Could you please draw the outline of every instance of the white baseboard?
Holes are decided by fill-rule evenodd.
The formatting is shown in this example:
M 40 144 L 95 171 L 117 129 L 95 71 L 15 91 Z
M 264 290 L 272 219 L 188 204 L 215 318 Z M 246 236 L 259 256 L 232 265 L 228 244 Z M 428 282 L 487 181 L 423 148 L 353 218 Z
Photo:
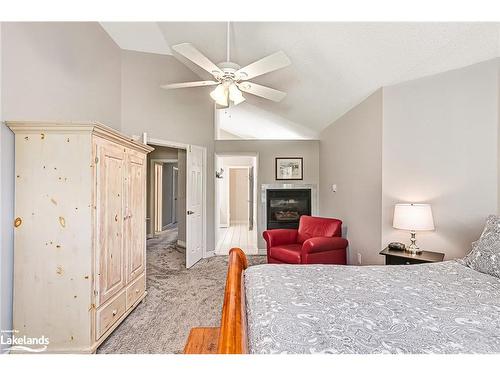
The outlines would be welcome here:
M 263 255 L 267 254 L 267 251 L 265 249 L 263 254 L 260 249 L 242 249 L 245 253 L 247 255 Z M 222 253 L 216 252 L 215 250 L 214 255 L 219 256 L 229 255 L 228 254 L 228 252 Z
M 267 249 L 263 248 L 265 249 L 258 249 L 258 255 L 267 255 Z
M 204 258 L 208 258 L 213 257 L 217 255 L 215 251 L 215 250 L 213 251 L 209 251 L 204 254 Z
M 185 241 L 177 240 L 177 245 L 183 248 L 186 248 L 186 244 Z

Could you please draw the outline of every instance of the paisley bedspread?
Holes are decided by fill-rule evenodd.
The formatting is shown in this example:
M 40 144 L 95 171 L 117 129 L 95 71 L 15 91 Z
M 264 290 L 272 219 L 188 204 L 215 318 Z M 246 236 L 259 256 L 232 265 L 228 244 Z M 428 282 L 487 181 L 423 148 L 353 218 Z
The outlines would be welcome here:
M 500 279 L 471 269 L 454 260 L 439 263 L 403 266 L 345 266 L 323 265 L 259 265 L 248 268 L 245 272 L 246 306 L 247 310 L 249 349 L 250 353 L 500 353 Z

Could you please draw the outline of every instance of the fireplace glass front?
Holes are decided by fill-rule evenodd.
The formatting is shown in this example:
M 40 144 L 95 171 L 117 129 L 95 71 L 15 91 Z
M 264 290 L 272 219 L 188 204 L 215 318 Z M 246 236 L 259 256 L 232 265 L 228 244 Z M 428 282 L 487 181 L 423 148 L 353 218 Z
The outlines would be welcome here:
M 281 228 L 288 229 L 294 229 L 298 228 L 300 215 L 311 215 L 311 189 L 268 189 L 266 194 L 267 204 L 267 229 L 277 229 Z

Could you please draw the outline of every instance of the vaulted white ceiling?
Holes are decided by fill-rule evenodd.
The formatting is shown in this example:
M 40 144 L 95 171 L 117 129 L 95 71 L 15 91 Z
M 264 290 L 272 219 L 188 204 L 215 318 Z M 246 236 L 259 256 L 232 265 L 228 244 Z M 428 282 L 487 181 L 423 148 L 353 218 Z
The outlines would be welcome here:
M 499 56 L 500 46 L 500 27 L 498 23 L 332 23 L 239 22 L 231 24 L 231 61 L 243 66 L 279 50 L 283 50 L 291 59 L 293 65 L 257 78 L 252 81 L 287 92 L 287 97 L 279 104 L 247 95 L 247 100 L 250 104 L 317 132 L 327 126 L 380 87 L 389 85 L 465 66 Z M 226 24 L 205 22 L 159 22 L 158 25 L 168 46 L 189 41 L 216 63 L 225 61 L 226 49 Z M 187 65 L 201 77 L 208 78 L 204 73 L 192 65 Z

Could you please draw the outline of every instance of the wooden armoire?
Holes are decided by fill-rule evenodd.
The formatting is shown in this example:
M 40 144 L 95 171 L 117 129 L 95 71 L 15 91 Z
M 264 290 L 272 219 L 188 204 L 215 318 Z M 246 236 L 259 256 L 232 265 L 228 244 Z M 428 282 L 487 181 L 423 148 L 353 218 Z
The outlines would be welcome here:
M 13 319 L 14 336 L 45 337 L 49 340 L 47 351 L 72 353 L 83 352 L 92 353 L 145 297 L 146 226 L 146 156 L 153 148 L 135 141 L 99 123 L 6 122 L 15 134 L 14 296 Z

